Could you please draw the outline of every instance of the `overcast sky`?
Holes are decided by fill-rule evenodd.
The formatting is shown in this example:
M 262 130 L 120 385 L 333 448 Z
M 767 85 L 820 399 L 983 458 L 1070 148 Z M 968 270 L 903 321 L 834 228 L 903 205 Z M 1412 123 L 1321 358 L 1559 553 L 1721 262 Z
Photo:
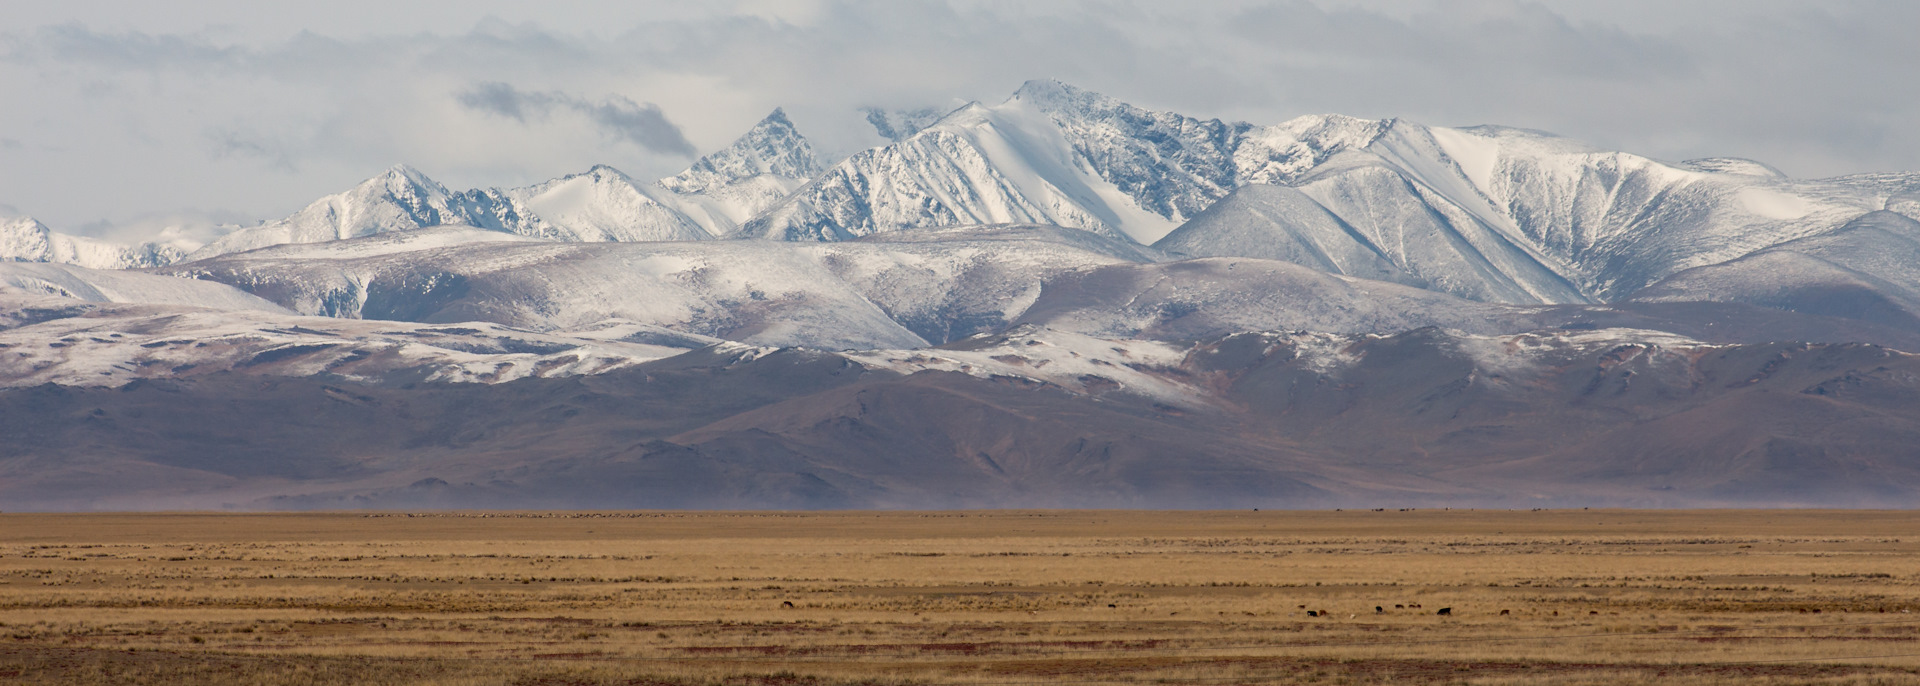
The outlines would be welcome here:
M 1735 155 L 1760 159 L 1800 177 L 1920 168 L 1920 2 L 1881 0 L 1798 2 L 1747 0 L 1179 2 L 722 0 L 703 3 L 341 0 L 289 8 L 251 0 L 69 0 L 0 6 L 0 214 L 30 214 L 61 230 L 129 238 L 170 222 L 243 222 L 279 217 L 404 161 L 453 188 L 521 185 L 609 163 L 641 179 L 675 173 L 699 152 L 721 147 L 778 105 L 830 156 L 880 143 L 857 109 L 951 107 L 972 100 L 998 102 L 1029 78 L 1053 77 L 1145 107 L 1266 124 L 1323 111 L 1441 125 L 1495 123 L 1540 129 L 1663 159 Z

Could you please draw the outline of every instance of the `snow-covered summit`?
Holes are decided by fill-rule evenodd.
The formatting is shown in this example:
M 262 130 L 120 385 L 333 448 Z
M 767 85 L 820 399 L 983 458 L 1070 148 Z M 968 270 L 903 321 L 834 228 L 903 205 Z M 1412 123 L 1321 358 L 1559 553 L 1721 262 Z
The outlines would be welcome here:
M 1098 165 L 1076 149 L 1048 110 L 1077 97 L 1080 92 L 1035 92 L 991 106 L 971 102 L 899 142 L 857 153 L 741 227 L 740 237 L 782 240 L 847 240 L 882 232 L 957 225 L 1029 223 L 1059 225 L 1147 243 L 1171 230 L 1177 223 L 1143 206 L 1122 188 L 1101 175 Z
M 904 110 L 890 110 L 874 107 L 863 108 L 867 121 L 874 129 L 875 133 L 883 138 L 896 142 L 903 140 L 941 119 L 949 110 L 930 107 Z
M 380 233 L 446 224 L 469 224 L 468 213 L 451 202 L 453 196 L 446 188 L 419 171 L 404 164 L 398 164 L 344 192 L 324 197 L 285 219 L 233 232 L 191 254 L 189 258 L 194 259 L 288 243 L 311 243 L 361 237 Z
M 898 142 L 859 153 L 826 171 L 821 178 L 742 227 L 743 236 L 791 240 L 844 240 L 881 232 L 973 223 L 1047 223 L 1122 236 L 1143 244 L 1157 240 L 1243 184 L 1288 182 L 1339 152 L 1372 144 L 1392 123 L 1331 115 L 1301 118 L 1266 128 L 1150 110 L 1053 80 L 1033 80 L 998 105 L 968 104 Z
M 761 175 L 768 175 L 803 180 L 812 178 L 823 171 L 808 140 L 799 133 L 782 109 L 776 109 L 726 148 L 704 156 L 680 174 L 659 180 L 662 187 L 680 194 L 707 193 Z
M 489 200 L 475 203 L 476 208 L 488 206 L 509 208 L 498 215 L 514 219 L 486 227 L 541 239 L 569 242 L 615 242 L 704 240 L 712 237 L 713 223 L 690 215 L 682 198 L 654 184 L 637 181 L 610 166 L 596 165 L 584 173 L 570 175 L 528 187 L 478 192 L 486 194 Z
M 1297 191 L 1284 208 L 1271 201 L 1217 204 L 1158 247 L 1195 256 L 1264 256 L 1325 268 L 1346 254 L 1365 271 L 1337 271 L 1410 283 L 1481 300 L 1518 303 L 1568 303 L 1614 300 L 1681 270 L 1726 261 L 1778 243 L 1827 231 L 1885 203 L 1885 193 L 1828 182 L 1798 182 L 1756 162 L 1723 158 L 1672 164 L 1633 154 L 1606 150 L 1545 132 L 1498 126 L 1444 128 L 1397 120 L 1375 123 L 1327 118 L 1320 152 L 1307 157 L 1272 155 L 1271 173 L 1247 175 L 1248 182 L 1286 185 Z M 1278 139 L 1304 142 L 1309 137 L 1283 133 Z M 1387 260 L 1385 270 L 1369 254 Z
M 1151 110 L 1053 80 L 1034 80 L 997 105 L 971 104 L 896 142 L 855 154 L 741 227 L 738 237 L 784 240 L 846 240 L 888 232 L 973 224 L 1044 223 L 1152 243 L 1187 225 L 1166 249 L 1195 256 L 1252 256 L 1282 259 L 1350 275 L 1384 278 L 1486 301 L 1520 303 L 1579 303 L 1616 299 L 1681 270 L 1725 261 L 1774 244 L 1827 231 L 1866 211 L 1920 206 L 1895 200 L 1897 180 L 1796 181 L 1761 163 L 1725 157 L 1669 163 L 1532 130 L 1500 126 L 1434 127 L 1402 119 L 1365 119 L 1334 114 L 1308 115 L 1265 127 Z M 1238 190 L 1260 185 L 1293 188 L 1237 203 L 1219 204 Z
M 778 108 L 727 147 L 702 158 L 680 174 L 659 180 L 656 186 L 674 194 L 683 212 L 714 236 L 730 234 L 741 224 L 772 206 L 823 171 L 811 144 L 794 126 L 783 110 Z
M 101 240 L 57 232 L 31 217 L 0 218 L 0 262 L 27 262 L 69 264 L 94 269 L 119 269 L 160 266 L 178 260 L 184 254 L 176 247 L 163 243 L 145 243 L 134 247 Z

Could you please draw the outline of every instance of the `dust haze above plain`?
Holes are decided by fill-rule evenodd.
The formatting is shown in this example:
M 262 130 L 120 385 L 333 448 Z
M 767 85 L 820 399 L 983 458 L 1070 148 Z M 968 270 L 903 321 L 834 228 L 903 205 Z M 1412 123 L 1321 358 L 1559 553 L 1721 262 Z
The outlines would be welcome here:
M 1311 112 L 1406 118 L 1434 125 L 1502 124 L 1541 129 L 1662 159 L 1734 155 L 1760 159 L 1800 178 L 1920 167 L 1920 91 L 1904 84 L 1920 61 L 1910 27 L 1920 25 L 1920 4 L 1880 0 L 1808 3 L 1713 0 L 1676 7 L 1650 1 L 1209 2 L 909 2 L 849 0 L 677 3 L 339 2 L 292 9 L 226 1 L 14 3 L 0 8 L 0 86 L 14 103 L 0 110 L 0 214 L 30 214 L 63 231 L 127 239 L 175 227 L 275 218 L 396 163 L 411 164 L 456 187 L 520 185 L 609 163 L 641 178 L 674 173 L 700 152 L 722 146 L 774 107 L 783 107 L 826 155 L 837 156 L 884 142 L 863 119 L 860 108 L 947 109 L 971 100 L 997 102 L 1028 78 L 1054 77 L 1146 107 L 1268 124 Z

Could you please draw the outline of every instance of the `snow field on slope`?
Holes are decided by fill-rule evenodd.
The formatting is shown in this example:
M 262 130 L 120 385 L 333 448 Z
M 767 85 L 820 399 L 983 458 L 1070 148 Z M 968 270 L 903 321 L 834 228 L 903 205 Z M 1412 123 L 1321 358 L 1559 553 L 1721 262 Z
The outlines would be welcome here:
M 1285 262 L 1234 258 L 1213 258 L 1181 262 L 1109 267 L 1066 276 L 1021 321 L 1099 337 L 1191 339 L 1239 331 L 1284 330 L 1289 331 L 1394 332 L 1435 325 L 1484 332 L 1505 328 L 1524 311 L 1520 308 L 1477 302 L 1411 287 L 1328 274 Z
M 381 311 L 415 312 L 410 301 L 432 309 L 416 317 L 439 321 L 478 319 L 545 331 L 571 330 L 609 319 L 624 319 L 690 333 L 768 345 L 799 345 L 831 349 L 916 347 L 949 339 L 999 327 L 1024 310 L 1047 279 L 1070 270 L 1131 262 L 1093 236 L 1061 229 L 1023 231 L 1016 228 L 984 227 L 943 232 L 954 240 L 811 243 L 744 241 L 608 244 L 529 243 L 472 245 L 399 253 L 353 248 L 342 253 L 372 255 L 353 259 L 318 259 L 325 246 L 276 248 L 178 267 L 173 270 L 228 282 L 268 295 L 304 314 L 375 316 L 337 309 L 343 301 L 365 308 L 370 290 L 412 299 Z M 451 302 L 422 284 L 455 282 L 461 289 Z M 990 238 L 965 241 L 968 230 Z M 360 240 L 386 244 L 389 236 Z
M 243 291 L 224 284 L 117 270 L 98 270 L 65 264 L 0 262 L 0 293 L 56 296 L 92 302 L 166 304 L 228 310 L 247 310 L 291 314 L 287 309 Z
M 1002 170 L 1009 170 L 1029 197 L 1041 197 L 1053 216 L 1071 215 L 1075 209 L 1091 214 L 1099 226 L 1066 224 L 1057 221 L 1048 223 L 1086 229 L 1109 228 L 1144 246 L 1155 242 L 1178 226 L 1174 221 L 1140 208 L 1137 201 L 1087 167 L 1049 116 L 1023 98 L 1016 97 L 983 112 L 998 136 L 975 136 L 974 141 Z
M 852 359 L 874 367 L 890 369 L 905 374 L 926 371 L 958 372 L 981 378 L 1014 377 L 1046 382 L 1078 394 L 1093 395 L 1116 391 L 1190 409 L 1209 405 L 1205 391 L 1154 370 L 1175 368 L 1185 359 L 1186 348 L 1150 341 L 1105 339 L 1034 327 L 1020 327 L 1001 335 L 982 336 L 990 345 L 960 349 L 875 350 L 845 353 Z
M 0 357 L 0 378 L 9 388 L 42 384 L 117 387 L 142 378 L 178 377 L 237 370 L 281 376 L 311 376 L 326 373 L 346 379 L 374 383 L 394 373 L 423 376 L 428 381 L 498 383 L 531 376 L 550 377 L 604 373 L 685 352 L 688 348 L 533 333 L 485 323 L 441 325 L 332 319 L 242 311 L 218 311 L 159 306 L 104 306 L 73 316 L 0 331 L 0 345 L 12 354 Z M 60 307 L 66 299 L 9 297 L 7 306 Z
M 1128 261 L 1067 246 L 1037 242 L 891 243 L 831 244 L 806 249 L 854 290 L 899 321 L 927 323 L 957 317 L 977 318 L 990 314 L 1004 324 L 1019 316 L 1037 299 L 1045 282 L 1063 272 Z
M 311 243 L 291 243 L 272 246 L 249 252 L 245 259 L 351 260 L 488 243 L 530 243 L 543 242 L 536 238 L 460 225 L 443 226 L 384 233 L 352 240 Z
M 1575 331 L 1494 336 L 1452 335 L 1450 341 L 1455 350 L 1471 359 L 1479 373 L 1474 377 L 1475 382 L 1519 385 L 1567 360 L 1589 360 L 1610 354 L 1626 359 L 1643 358 L 1652 364 L 1668 366 L 1675 370 L 1687 370 L 1696 351 L 1713 347 L 1705 343 L 1667 332 L 1638 329 L 1611 328 L 1586 331 Z
M 502 191 L 504 196 L 523 205 L 539 218 L 539 225 L 561 240 L 585 242 L 614 241 L 691 241 L 711 238 L 713 228 L 723 231 L 728 227 L 702 227 L 677 208 L 677 199 L 666 189 L 633 182 L 610 168 L 597 167 L 587 173 L 565 177 L 529 187 Z
M 926 342 L 901 327 L 869 301 L 836 286 L 839 280 L 818 262 L 784 246 L 737 242 L 723 245 L 687 244 L 653 244 L 646 250 L 607 251 L 583 247 L 531 269 L 493 272 L 490 276 L 534 296 L 530 302 L 500 304 L 519 309 L 514 322 L 562 331 L 614 317 L 661 324 L 666 327 L 752 343 L 787 345 L 805 343 L 826 348 L 917 346 Z

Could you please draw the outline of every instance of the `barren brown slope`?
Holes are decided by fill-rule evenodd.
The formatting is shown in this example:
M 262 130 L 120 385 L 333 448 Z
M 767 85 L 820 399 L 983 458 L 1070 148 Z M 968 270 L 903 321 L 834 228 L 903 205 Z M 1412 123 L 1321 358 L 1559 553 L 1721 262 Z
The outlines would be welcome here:
M 1920 493 L 1920 357 L 1868 345 L 1710 345 L 1652 332 L 1606 331 L 1475 337 L 1425 329 L 1397 335 L 1243 334 L 1199 343 L 1175 366 L 1133 368 L 1191 392 L 1177 405 L 1088 377 L 1081 392 L 1019 376 L 928 371 L 906 374 L 834 353 L 715 348 L 599 376 L 476 384 L 355 384 L 336 379 L 223 374 L 109 390 L 50 386 L 0 392 L 0 509 L 452 507 L 606 507 L 613 508 L 1212 507 L 1669 505 L 1914 505 Z M 978 338 L 957 347 L 992 346 Z

